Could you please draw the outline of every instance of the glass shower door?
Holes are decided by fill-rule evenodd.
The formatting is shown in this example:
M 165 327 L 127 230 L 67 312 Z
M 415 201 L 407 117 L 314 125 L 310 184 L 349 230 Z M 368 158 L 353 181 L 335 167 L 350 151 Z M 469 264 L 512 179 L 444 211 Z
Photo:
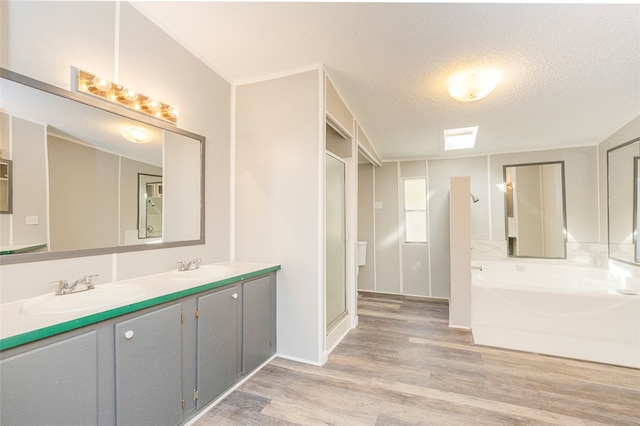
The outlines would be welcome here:
M 326 327 L 328 332 L 347 312 L 346 283 L 346 243 L 345 239 L 346 219 L 346 165 L 342 160 L 327 152 L 326 159 L 325 204 L 325 231 L 326 263 L 325 267 Z

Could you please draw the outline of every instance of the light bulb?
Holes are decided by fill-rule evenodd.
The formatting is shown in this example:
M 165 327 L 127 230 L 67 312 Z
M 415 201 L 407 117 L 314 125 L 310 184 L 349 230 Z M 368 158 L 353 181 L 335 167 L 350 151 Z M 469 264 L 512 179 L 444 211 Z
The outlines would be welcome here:
M 176 106 L 169 106 L 165 111 L 165 115 L 174 119 L 176 119 L 179 111 Z
M 149 111 L 156 112 L 161 108 L 161 103 L 153 99 L 149 98 L 144 103 L 145 109 L 146 107 Z
M 135 90 L 124 87 L 120 90 L 119 95 L 122 99 L 127 100 L 125 101 L 133 102 L 137 100 L 139 95 L 138 94 Z
M 103 92 L 107 92 L 111 89 L 112 83 L 108 80 L 102 77 L 96 76 L 92 79 L 92 86 L 97 90 Z

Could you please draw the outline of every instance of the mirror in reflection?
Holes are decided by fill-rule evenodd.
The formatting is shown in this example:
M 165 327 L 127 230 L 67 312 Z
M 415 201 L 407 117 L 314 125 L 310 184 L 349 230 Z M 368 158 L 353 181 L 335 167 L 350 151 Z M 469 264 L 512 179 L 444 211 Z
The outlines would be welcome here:
M 564 162 L 549 162 L 543 163 L 512 165 L 504 165 L 506 219 L 507 251 L 509 257 L 562 258 L 566 258 L 566 222 L 564 184 Z
M 153 175 L 138 173 L 138 210 L 139 214 L 138 225 L 138 238 L 158 238 L 162 236 L 162 175 Z
M 52 253 L 58 258 L 204 243 L 204 214 L 204 137 L 156 121 L 116 107 L 103 107 L 99 101 L 80 99 L 78 95 L 1 69 L 0 89 L 2 93 L 0 119 L 3 125 L 0 141 L 3 156 L 20 165 L 14 169 L 12 214 L 0 216 L 0 245 L 9 256 L 1 256 L 0 263 L 10 263 L 47 259 Z M 41 247 L 40 252 L 18 253 L 15 247 Z
M 638 193 L 639 189 L 638 180 L 638 158 L 640 154 L 640 138 L 638 138 L 608 150 L 607 155 L 608 209 L 608 246 L 610 258 L 632 264 L 640 261 L 640 252 L 637 239 L 638 211 Z
M 11 175 L 12 163 L 11 161 L 0 158 L 0 213 L 9 214 L 12 212 L 12 180 Z

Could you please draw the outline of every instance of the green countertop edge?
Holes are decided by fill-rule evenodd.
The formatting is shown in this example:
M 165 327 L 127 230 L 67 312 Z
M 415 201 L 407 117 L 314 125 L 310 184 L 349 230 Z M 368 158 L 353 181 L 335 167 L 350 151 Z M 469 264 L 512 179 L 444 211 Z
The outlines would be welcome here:
M 17 335 L 5 338 L 0 340 L 0 352 L 8 349 L 28 343 L 100 322 L 130 313 L 199 293 L 244 280 L 280 270 L 281 266 L 277 265 L 252 272 L 233 276 L 222 280 L 198 286 L 142 301 L 108 310 L 60 323 Z
M 40 249 L 46 247 L 47 245 L 48 244 L 44 243 L 21 248 L 22 249 L 14 249 L 2 250 L 0 251 L 0 255 L 13 254 L 23 253 L 31 251 Z

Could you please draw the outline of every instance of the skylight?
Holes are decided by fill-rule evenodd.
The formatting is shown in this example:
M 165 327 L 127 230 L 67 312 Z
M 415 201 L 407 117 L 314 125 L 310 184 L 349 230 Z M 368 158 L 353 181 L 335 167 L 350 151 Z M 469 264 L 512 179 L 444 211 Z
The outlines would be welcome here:
M 451 129 L 444 129 L 444 147 L 445 151 L 465 149 L 469 149 L 474 147 L 479 126 L 472 127 Z

